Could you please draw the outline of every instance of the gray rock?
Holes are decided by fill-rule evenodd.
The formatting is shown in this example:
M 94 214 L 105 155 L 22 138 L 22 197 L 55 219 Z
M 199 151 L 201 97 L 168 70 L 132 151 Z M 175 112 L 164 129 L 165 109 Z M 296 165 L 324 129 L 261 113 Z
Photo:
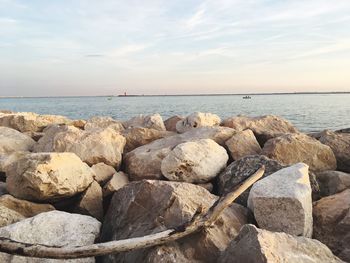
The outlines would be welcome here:
M 17 130 L 6 127 L 1 127 L 0 125 L 0 157 L 18 151 L 30 151 L 36 142 L 30 137 L 17 131 Z
M 165 125 L 167 131 L 177 132 L 176 127 L 177 122 L 181 121 L 185 118 L 184 117 L 176 115 L 174 116 L 173 116 L 164 121 L 164 125 Z
M 258 154 L 261 152 L 261 148 L 252 131 L 248 129 L 246 130 L 237 132 L 225 143 L 233 160 L 237 160 L 245 156 Z
M 177 132 L 182 133 L 183 133 L 190 130 L 194 128 L 206 127 L 219 126 L 221 122 L 221 121 L 220 117 L 215 114 L 210 113 L 194 112 L 182 120 L 177 122 L 176 124 L 176 128 Z
M 340 192 L 348 188 L 350 188 L 350 174 L 338 171 L 325 171 L 316 174 L 317 178 L 317 180 L 320 186 L 321 196 L 326 196 L 335 194 Z

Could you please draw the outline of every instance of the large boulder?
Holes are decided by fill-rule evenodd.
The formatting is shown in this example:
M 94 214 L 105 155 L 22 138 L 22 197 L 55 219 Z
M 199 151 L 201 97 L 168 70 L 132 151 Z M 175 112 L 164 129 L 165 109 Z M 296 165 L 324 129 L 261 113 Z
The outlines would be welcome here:
M 143 114 L 136 116 L 124 122 L 123 121 L 123 125 L 126 129 L 130 128 L 141 127 L 159 130 L 161 131 L 165 131 L 166 129 L 162 118 L 159 114 L 147 115 L 141 115 Z
M 248 129 L 246 130 L 237 132 L 225 143 L 233 160 L 237 160 L 245 156 L 258 154 L 261 152 L 261 148 L 252 131 Z
M 219 263 L 273 263 L 282 262 L 319 263 L 341 263 L 342 261 L 331 253 L 328 247 L 316 240 L 303 237 L 299 237 L 283 233 L 278 233 L 256 228 L 254 225 L 244 225 L 239 234 L 230 244 L 219 259 Z
M 329 247 L 333 252 L 336 255 L 345 261 L 350 263 L 350 189 L 349 189 L 337 194 L 322 198 L 314 204 L 313 210 L 314 222 L 314 238 L 317 239 Z
M 224 145 L 225 141 L 233 135 L 234 131 L 233 129 L 221 127 L 202 127 L 204 128 L 193 129 L 183 134 L 179 134 L 154 141 L 151 143 L 137 148 L 126 154 L 124 159 L 125 163 L 126 171 L 131 180 L 150 179 L 158 179 L 163 178 L 161 171 L 161 162 L 177 145 L 182 143 L 202 139 L 211 139 L 221 145 Z
M 2 155 L 7 155 L 13 152 L 20 151 L 30 151 L 36 142 L 30 137 L 15 130 L 11 128 L 5 127 L 1 127 L 0 125 L 0 159 Z
M 10 194 L 18 198 L 33 201 L 51 201 L 72 196 L 85 190 L 93 181 L 93 172 L 89 166 L 81 161 L 74 153 L 33 153 L 25 155 L 7 169 L 7 188 Z
M 99 234 L 101 223 L 92 217 L 76 214 L 71 214 L 59 211 L 52 211 L 50 212 L 42 213 L 34 217 L 26 219 L 11 225 L 0 228 L 0 237 L 8 238 L 17 241 L 34 244 L 39 244 L 51 246 L 63 246 L 72 247 L 77 246 L 92 245 Z M 3 262 L 40 263 L 44 262 L 47 263 L 66 262 L 73 263 L 91 263 L 95 262 L 95 258 L 88 258 L 68 260 L 38 259 L 40 258 L 28 258 L 1 253 L 0 254 L 0 261 Z
M 176 115 L 174 116 L 173 116 L 165 120 L 164 123 L 165 126 L 167 131 L 177 132 L 176 127 L 177 122 L 181 121 L 185 118 L 184 117 Z
M 291 165 L 300 162 L 306 163 L 310 168 L 311 172 L 312 171 L 318 172 L 328 170 L 335 170 L 337 166 L 336 159 L 332 150 L 330 147 L 321 143 L 315 139 L 310 137 L 305 134 L 299 133 L 292 134 L 288 134 L 282 135 L 276 138 L 272 139 L 265 143 L 261 154 L 265 155 L 282 163 L 286 165 Z
M 173 134 L 175 133 L 166 131 L 139 127 L 135 127 L 137 128 L 130 128 L 125 130 L 122 134 L 126 139 L 126 144 L 124 150 L 125 153 L 129 152 L 133 150 L 138 147 L 148 144 L 153 141 L 159 139 L 170 136 L 175 135 Z
M 187 183 L 142 180 L 144 181 L 133 182 L 114 193 L 111 203 L 105 218 L 102 230 L 101 238 L 103 242 L 135 237 L 139 237 L 177 227 L 182 225 L 190 220 L 201 205 L 206 210 L 216 202 L 217 198 L 202 187 Z M 161 251 L 159 247 L 141 249 L 128 252 L 105 256 L 102 262 L 158 262 L 159 258 L 163 258 L 163 262 L 175 262 L 174 256 L 179 254 L 182 258 L 181 262 L 215 262 L 220 254 L 226 247 L 231 240 L 237 235 L 239 230 L 247 221 L 247 209 L 237 204 L 234 204 L 227 208 L 212 227 L 183 239 L 162 246 L 162 253 L 156 253 Z M 158 254 L 156 258 L 149 257 Z
M 260 144 L 260 145 L 264 145 L 265 142 L 270 139 L 281 135 L 287 133 L 295 133 L 299 131 L 288 121 L 278 116 L 270 115 L 255 117 L 251 117 L 240 115 L 226 119 L 222 122 L 222 126 L 229 127 L 234 129 L 240 131 L 248 129 L 252 130 Z
M 177 122 L 176 124 L 176 128 L 177 132 L 182 133 L 183 133 L 190 130 L 194 128 L 204 127 L 219 126 L 221 122 L 221 121 L 220 117 L 215 114 L 210 113 L 194 112 L 182 120 Z
M 350 173 L 350 133 L 337 133 L 330 131 L 325 130 L 327 131 L 322 132 L 321 137 L 320 135 L 319 141 L 324 144 L 329 146 L 333 151 L 335 155 L 337 162 L 337 169 L 341 171 L 348 172 Z
M 34 152 L 54 152 L 55 137 L 57 134 L 67 132 L 80 134 L 80 129 L 77 128 L 73 126 L 63 125 L 58 124 L 54 124 L 46 127 L 43 131 L 43 135 L 34 146 L 33 149 Z
M 321 196 L 327 196 L 335 194 L 343 191 L 348 188 L 350 188 L 350 174 L 338 171 L 325 171 L 316 174 L 317 180 L 320 187 L 320 192 Z
M 259 227 L 272 231 L 283 232 L 294 235 L 301 235 L 307 237 L 312 237 L 312 207 L 311 188 L 309 180 L 308 166 L 302 163 L 298 163 L 290 167 L 282 169 L 277 172 L 262 179 L 254 184 L 249 194 L 248 202 L 248 206 L 252 211 Z
M 124 130 L 124 126 L 123 126 L 122 122 L 116 120 L 110 117 L 92 117 L 91 119 L 87 120 L 87 121 L 84 127 L 84 130 L 88 131 L 102 129 L 111 128 L 118 132 L 120 132 Z
M 163 175 L 168 179 L 172 181 L 180 181 L 192 183 L 204 183 L 208 182 L 217 176 L 217 174 L 225 168 L 228 160 L 228 155 L 225 149 L 214 141 L 210 139 L 203 139 L 195 141 L 182 143 L 176 146 L 161 162 L 161 170 Z

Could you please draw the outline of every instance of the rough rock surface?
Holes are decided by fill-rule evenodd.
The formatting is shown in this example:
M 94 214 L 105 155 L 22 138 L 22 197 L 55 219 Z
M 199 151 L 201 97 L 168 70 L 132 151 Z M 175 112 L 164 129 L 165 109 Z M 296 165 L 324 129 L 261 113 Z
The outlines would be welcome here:
M 254 225 L 244 225 L 238 236 L 229 245 L 220 258 L 219 263 L 274 263 L 281 262 L 320 263 L 340 263 L 342 261 L 332 254 L 328 247 L 316 240 L 303 237 L 294 236 L 283 233 L 272 232 L 256 228 Z
M 25 217 L 19 213 L 0 204 L 0 228 L 17 222 L 21 220 L 25 219 Z M 1 255 L 0 258 L 1 260 Z
M 308 168 L 307 164 L 299 163 L 287 168 L 282 169 L 275 173 L 260 180 L 253 185 L 249 194 L 248 202 L 248 206 L 252 211 L 259 227 L 272 231 L 283 232 L 294 235 L 301 235 L 307 237 L 312 237 L 312 207 L 311 188 L 309 180 Z
M 1 228 L 0 229 L 0 236 L 12 239 L 12 240 L 35 244 L 42 244 L 52 246 L 80 246 L 93 244 L 96 238 L 98 237 L 101 223 L 92 217 L 76 214 L 71 214 L 59 211 L 52 211 L 50 212 L 42 213 L 34 217 L 26 219 L 11 225 Z M 0 262 L 43 263 L 59 262 L 82 263 L 91 263 L 95 262 L 95 258 L 91 258 L 68 260 L 55 260 L 49 259 L 27 258 L 0 253 Z
M 88 131 L 102 129 L 111 128 L 116 131 L 119 132 L 123 131 L 124 129 L 122 122 L 116 120 L 110 117 L 94 117 L 86 121 L 84 128 L 84 130 Z
M 93 177 L 95 181 L 96 181 L 101 185 L 103 186 L 105 183 L 111 179 L 113 175 L 116 171 L 112 166 L 107 165 L 104 163 L 100 163 L 93 165 L 91 168 L 94 172 L 95 173 Z
M 328 170 L 335 170 L 337 166 L 336 160 L 332 149 L 328 146 L 321 143 L 315 139 L 301 133 L 296 133 L 294 134 L 286 134 L 270 140 L 266 142 L 263 148 L 262 153 L 270 158 L 277 160 L 282 163 L 286 165 L 291 165 L 296 163 L 301 162 L 308 164 L 311 170 L 316 172 Z
M 165 125 L 167 131 L 177 132 L 176 127 L 177 122 L 181 121 L 185 118 L 184 117 L 176 115 L 174 116 L 173 116 L 164 121 L 164 125 Z
M 313 210 L 314 220 L 314 238 L 317 239 L 329 247 L 333 252 L 336 255 L 345 261 L 350 263 L 350 189 L 349 189 L 337 194 L 322 198 L 314 204 Z
M 350 133 L 337 133 L 330 131 L 325 130 L 327 131 L 322 132 L 321 136 L 319 139 L 320 142 L 324 144 L 329 146 L 333 151 L 335 155 L 337 162 L 337 169 L 341 171 L 348 172 L 350 173 Z
M 10 194 L 18 198 L 33 201 L 41 201 L 54 200 L 72 196 L 85 190 L 93 181 L 93 172 L 89 166 L 81 161 L 74 153 L 32 153 L 24 156 L 8 168 L 7 179 L 7 188 Z
M 201 206 L 205 209 L 211 206 L 218 198 L 203 188 L 192 184 L 184 183 L 160 181 L 144 181 L 133 182 L 122 188 L 114 194 L 108 211 L 104 221 L 101 237 L 102 241 L 117 240 L 127 238 L 143 236 L 149 234 L 158 232 L 170 228 L 177 227 L 190 220 L 199 206 Z M 215 262 L 220 254 L 237 234 L 242 225 L 246 224 L 247 209 L 237 204 L 234 204 L 226 209 L 213 227 L 202 232 L 176 242 L 162 246 L 163 253 L 158 254 L 158 257 L 164 258 L 162 262 L 174 262 L 173 258 L 177 254 L 174 247 L 174 243 L 181 248 L 177 251 L 190 262 L 196 262 L 196 260 L 203 262 Z M 103 262 L 156 262 L 149 255 L 155 255 L 155 252 L 159 252 L 158 248 L 147 248 L 113 255 L 105 256 Z M 186 262 L 184 259 L 179 262 Z M 149 258 L 151 261 L 144 260 Z
M 108 196 L 112 194 L 129 183 L 129 180 L 127 175 L 123 172 L 117 172 L 119 173 L 115 173 L 109 181 L 104 185 L 103 190 L 103 196 Z
M 218 180 L 218 189 L 220 196 L 231 192 L 234 187 L 238 185 L 249 177 L 259 169 L 263 164 L 265 167 L 265 171 L 263 176 L 265 177 L 276 172 L 281 169 L 285 167 L 278 162 L 267 157 L 262 155 L 252 155 L 241 158 L 232 163 L 219 175 Z M 236 202 L 246 206 L 250 189 L 250 187 L 236 199 Z
M 325 171 L 316 174 L 318 183 L 319 183 L 321 196 L 326 196 L 335 194 L 340 192 L 348 188 L 350 188 L 350 174 L 338 171 Z
M 2 182 L 0 182 L 0 196 L 7 194 L 8 192 L 6 188 L 6 183 Z
M 13 152 L 20 151 L 30 151 L 36 142 L 30 137 L 15 130 L 7 127 L 1 127 L 0 125 L 0 157 L 1 159 L 1 155 L 7 155 Z
M 182 133 L 183 133 L 190 130 L 194 128 L 204 127 L 219 126 L 221 122 L 221 121 L 220 117 L 215 114 L 210 113 L 194 112 L 182 120 L 176 123 L 176 128 L 177 132 Z
M 233 160 L 237 160 L 245 156 L 258 154 L 261 152 L 261 148 L 252 131 L 248 129 L 246 130 L 237 132 L 225 143 Z
M 78 135 L 80 133 L 80 129 L 77 128 L 73 126 L 54 124 L 46 127 L 43 131 L 44 135 L 39 139 L 36 145 L 34 145 L 33 150 L 35 152 L 52 152 L 54 151 L 55 137 L 57 134 L 67 132 L 74 133 L 75 131 Z
M 126 129 L 129 128 L 141 127 L 159 130 L 162 131 L 166 131 L 162 117 L 158 114 L 154 114 L 152 115 L 142 115 L 136 116 L 127 121 L 123 122 L 123 124 Z
M 256 137 L 260 144 L 260 145 L 264 145 L 265 142 L 270 139 L 281 135 L 285 133 L 295 133 L 299 131 L 288 121 L 280 117 L 272 115 L 261 116 L 257 117 L 251 117 L 240 115 L 238 116 L 232 117 L 224 120 L 222 123 L 223 126 L 232 128 L 238 131 L 249 129 L 253 131 Z
M 211 139 L 217 142 L 218 144 L 223 145 L 226 140 L 233 136 L 234 130 L 229 128 L 221 127 L 201 127 L 203 128 L 193 129 L 185 133 L 172 136 L 156 140 L 149 144 L 137 148 L 126 154 L 124 159 L 125 163 L 126 171 L 131 180 L 150 179 L 158 179 L 163 178 L 161 171 L 161 163 L 167 154 L 180 143 L 202 139 Z
M 126 139 L 126 144 L 124 150 L 125 153 L 129 152 L 133 150 L 138 147 L 148 144 L 155 140 L 174 135 L 174 133 L 172 132 L 165 131 L 153 129 L 138 127 L 134 128 L 126 129 L 122 134 Z
M 202 139 L 195 141 L 182 143 L 176 146 L 161 162 L 161 170 L 163 175 L 168 179 L 172 181 L 180 181 L 192 183 L 205 183 L 216 177 L 218 173 L 224 169 L 228 160 L 228 155 L 225 149 L 214 141 L 210 139 Z
M 14 152 L 10 154 L 6 155 L 0 155 L 0 176 L 3 172 L 6 179 L 6 173 L 8 169 L 11 165 L 12 164 L 16 162 L 21 158 L 26 155 L 30 153 L 31 152 L 27 152 L 17 151 L 19 152 Z

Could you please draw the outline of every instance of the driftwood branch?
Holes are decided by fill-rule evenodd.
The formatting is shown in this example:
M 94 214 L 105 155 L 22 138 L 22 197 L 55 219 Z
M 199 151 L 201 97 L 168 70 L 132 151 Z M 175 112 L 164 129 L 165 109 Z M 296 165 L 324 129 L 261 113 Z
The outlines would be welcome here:
M 171 229 L 146 236 L 108 242 L 84 246 L 68 247 L 58 247 L 35 244 L 30 244 L 22 242 L 18 242 L 7 238 L 0 237 L 0 252 L 29 257 L 60 259 L 65 259 L 82 258 L 112 254 L 160 245 L 169 242 L 174 241 L 199 231 L 214 224 L 222 212 L 241 194 L 259 179 L 263 176 L 265 169 L 263 165 L 261 168 L 226 195 L 222 197 L 205 213 L 199 209 L 194 216 L 191 221 L 186 224 L 175 229 Z

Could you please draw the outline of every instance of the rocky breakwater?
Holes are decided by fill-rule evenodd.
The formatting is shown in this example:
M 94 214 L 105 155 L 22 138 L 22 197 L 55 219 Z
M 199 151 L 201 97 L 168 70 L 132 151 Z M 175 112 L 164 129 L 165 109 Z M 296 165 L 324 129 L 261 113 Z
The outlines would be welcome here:
M 349 151 L 350 139 L 346 129 L 341 131 L 325 131 L 311 135 L 300 132 L 289 122 L 278 116 L 234 116 L 222 121 L 216 114 L 196 112 L 184 117 L 174 116 L 164 121 L 159 114 L 137 116 L 125 121 L 117 120 L 107 116 L 99 116 L 86 120 L 71 120 L 67 117 L 0 111 L 0 236 L 22 242 L 52 246 L 79 246 L 143 236 L 182 226 L 192 219 L 199 209 L 208 209 L 222 196 L 230 192 L 264 165 L 265 172 L 262 178 L 237 198 L 235 202 L 226 208 L 212 227 L 175 241 L 156 246 L 93 258 L 64 260 L 34 259 L 0 253 L 0 262 L 105 262 L 320 262 L 350 262 L 349 224 L 350 206 L 350 158 Z

